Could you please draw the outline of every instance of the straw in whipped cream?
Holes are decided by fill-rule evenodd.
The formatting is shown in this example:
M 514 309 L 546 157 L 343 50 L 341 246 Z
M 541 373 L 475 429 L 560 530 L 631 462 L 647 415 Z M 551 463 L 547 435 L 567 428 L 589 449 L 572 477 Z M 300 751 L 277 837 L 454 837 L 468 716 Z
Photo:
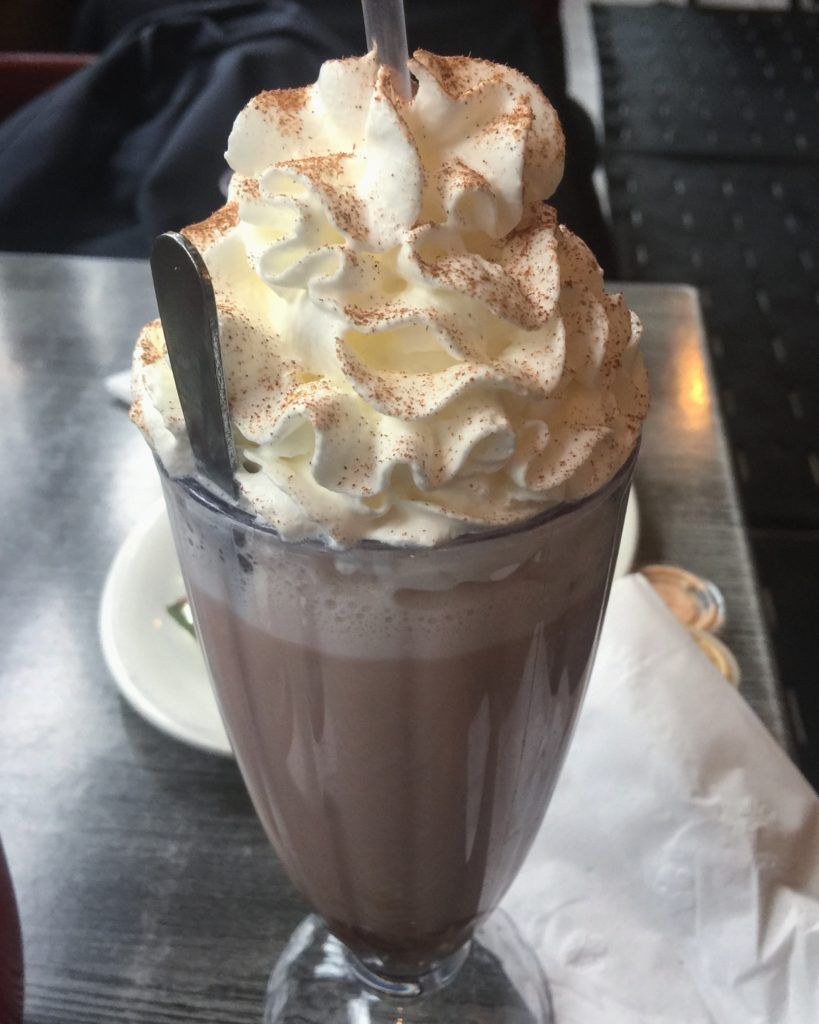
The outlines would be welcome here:
M 408 59 L 408 51 L 403 0 L 362 0 L 362 5 L 368 50 L 375 51 L 376 60 L 390 69 L 393 85 L 398 95 L 405 100 L 410 100 L 412 96 L 410 77 L 407 65 Z

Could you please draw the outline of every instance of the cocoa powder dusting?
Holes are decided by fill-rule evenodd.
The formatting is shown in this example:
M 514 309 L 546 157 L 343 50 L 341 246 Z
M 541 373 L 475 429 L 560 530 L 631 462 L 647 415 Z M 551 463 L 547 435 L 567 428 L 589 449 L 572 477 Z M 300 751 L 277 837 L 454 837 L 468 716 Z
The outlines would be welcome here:
M 155 344 L 151 336 L 156 333 L 161 332 L 161 325 L 159 320 L 155 319 L 146 325 L 137 342 L 140 363 L 143 367 L 147 367 L 158 361 L 163 357 L 164 353 L 161 347 Z
M 416 50 L 413 56 L 415 60 L 429 71 L 446 94 L 454 99 L 462 99 L 476 87 L 478 80 L 475 72 L 480 68 L 483 73 L 480 77 L 480 82 L 501 81 L 503 67 L 488 61 L 464 56 L 442 56 L 423 50 Z
M 331 179 L 338 179 L 345 173 L 347 163 L 354 158 L 351 153 L 342 152 L 281 162 L 275 166 L 286 170 L 290 170 L 306 178 L 320 195 L 330 215 L 340 230 L 358 240 L 363 240 L 367 237 L 366 212 L 363 204 L 352 186 L 342 182 L 335 184 Z
M 129 411 L 129 416 L 131 420 L 136 426 L 142 430 L 144 430 L 144 414 L 142 406 L 142 396 L 138 396 L 132 404 Z
M 208 218 L 200 222 L 183 228 L 181 233 L 199 249 L 207 248 L 239 224 L 238 203 L 231 202 L 217 210 Z
M 238 193 L 240 197 L 244 199 L 257 200 L 261 199 L 261 193 L 258 179 L 254 177 L 240 177 L 234 176 L 235 189 Z
M 264 91 L 251 100 L 251 105 L 267 119 L 275 119 L 278 127 L 285 134 L 297 135 L 301 132 L 303 124 L 301 113 L 308 100 L 310 87 L 305 87 Z

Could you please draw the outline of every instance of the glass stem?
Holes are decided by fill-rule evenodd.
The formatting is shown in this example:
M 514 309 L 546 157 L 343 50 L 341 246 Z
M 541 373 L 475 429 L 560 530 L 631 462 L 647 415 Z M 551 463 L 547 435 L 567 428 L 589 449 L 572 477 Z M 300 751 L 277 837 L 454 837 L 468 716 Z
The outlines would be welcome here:
M 345 947 L 345 952 L 348 963 L 355 976 L 370 990 L 378 996 L 396 999 L 418 999 L 432 994 L 447 986 L 457 974 L 469 955 L 472 940 L 468 940 L 464 945 L 448 956 L 432 964 L 417 976 L 391 976 L 382 970 L 380 961 L 368 958 L 366 962 L 358 957 Z

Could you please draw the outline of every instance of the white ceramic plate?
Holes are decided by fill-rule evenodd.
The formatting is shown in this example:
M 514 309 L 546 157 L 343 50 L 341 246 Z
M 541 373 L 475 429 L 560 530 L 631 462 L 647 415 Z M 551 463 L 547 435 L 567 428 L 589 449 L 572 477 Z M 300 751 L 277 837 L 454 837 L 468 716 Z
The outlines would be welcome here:
M 634 565 L 639 538 L 640 524 L 639 508 L 635 488 L 630 489 L 620 544 L 614 570 L 614 579 L 617 579 L 629 573 Z
M 168 735 L 206 751 L 231 756 L 231 750 L 211 688 L 199 643 L 169 615 L 167 608 L 186 594 L 163 501 L 159 500 L 130 532 L 111 565 L 102 595 L 99 624 L 102 647 L 108 667 L 123 696 L 139 714 Z
M 201 650 L 195 638 L 172 619 L 167 609 L 185 593 L 163 500 L 153 505 L 129 534 L 112 563 L 103 592 L 100 611 L 100 636 L 106 662 L 122 695 L 141 716 L 167 734 L 200 749 L 230 757 L 231 749 L 209 682 Z M 627 574 L 633 564 L 639 533 L 639 513 L 634 490 L 630 494 L 614 578 Z

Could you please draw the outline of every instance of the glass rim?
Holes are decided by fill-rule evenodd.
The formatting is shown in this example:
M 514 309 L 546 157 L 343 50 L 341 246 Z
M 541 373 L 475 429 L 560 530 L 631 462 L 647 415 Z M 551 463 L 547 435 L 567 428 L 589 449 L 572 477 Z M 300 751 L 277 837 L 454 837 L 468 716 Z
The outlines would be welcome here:
M 281 544 L 295 547 L 322 550 L 335 555 L 342 555 L 359 551 L 382 552 L 424 553 L 445 550 L 524 533 L 578 511 L 615 490 L 626 476 L 630 476 L 639 454 L 642 438 L 641 433 L 627 458 L 617 470 L 597 489 L 577 500 L 560 502 L 532 516 L 496 527 L 469 530 L 438 544 L 428 545 L 414 544 L 398 545 L 365 538 L 347 547 L 333 547 L 318 538 L 307 538 L 291 541 L 283 537 L 275 526 L 262 520 L 259 515 L 225 499 L 207 487 L 201 479 L 192 475 L 172 476 L 155 453 L 155 461 L 161 477 L 184 490 L 195 502 L 209 512 L 234 521 L 243 528 L 274 538 Z

